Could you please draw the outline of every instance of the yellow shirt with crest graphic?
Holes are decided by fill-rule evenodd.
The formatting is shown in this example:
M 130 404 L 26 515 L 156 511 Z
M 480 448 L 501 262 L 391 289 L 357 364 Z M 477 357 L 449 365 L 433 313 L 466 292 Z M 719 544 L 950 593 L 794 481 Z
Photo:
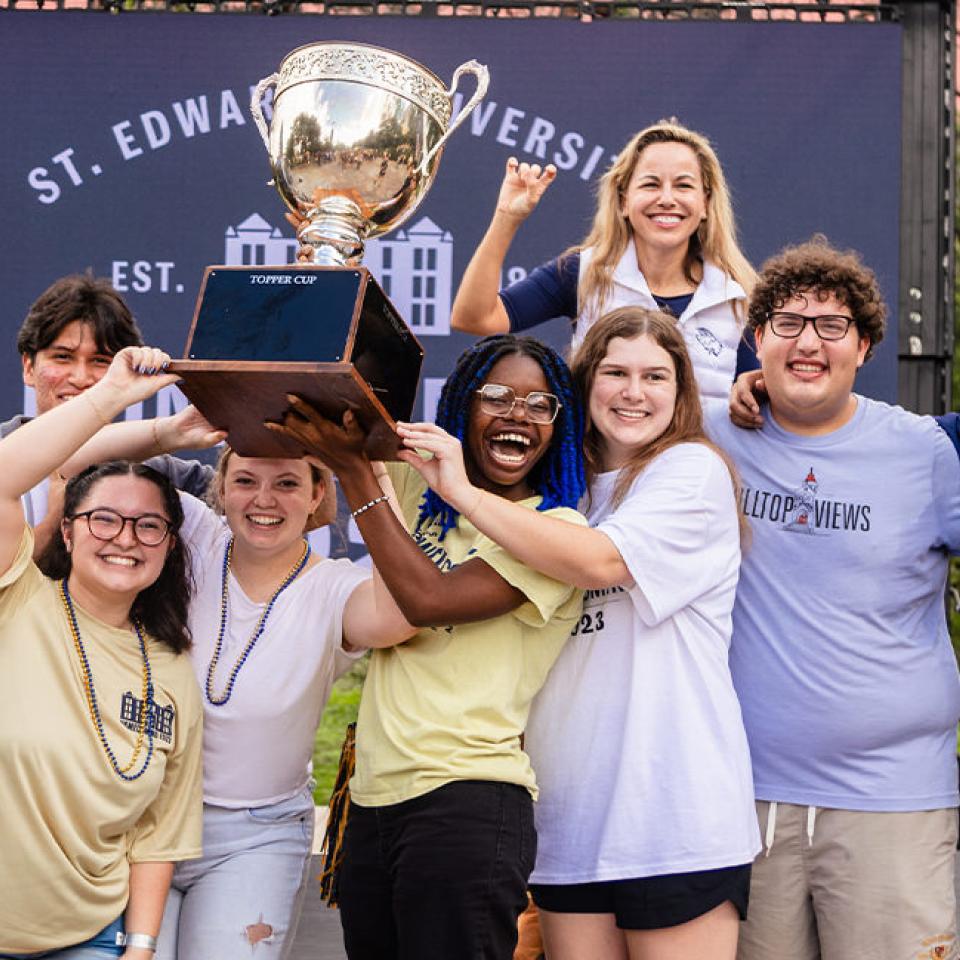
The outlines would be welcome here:
M 27 526 L 14 563 L 0 581 L 0 953 L 34 953 L 84 942 L 122 914 L 128 899 L 130 862 L 175 861 L 197 857 L 201 851 L 202 789 L 201 769 L 202 713 L 199 691 L 187 656 L 146 638 L 155 696 L 153 756 L 143 776 L 124 782 L 111 767 L 90 715 L 83 683 L 83 672 L 56 583 L 43 576 L 32 561 L 33 534 Z M 135 633 L 97 621 L 74 604 L 106 737 L 122 770 L 134 752 L 142 709 L 142 658 Z M 147 737 L 132 773 L 139 769 L 148 746 Z

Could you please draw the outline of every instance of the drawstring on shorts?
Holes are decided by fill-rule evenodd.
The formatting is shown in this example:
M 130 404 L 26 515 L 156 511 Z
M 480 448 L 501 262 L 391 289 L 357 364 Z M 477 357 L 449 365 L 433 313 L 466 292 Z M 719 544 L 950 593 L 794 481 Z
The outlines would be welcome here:
M 770 801 L 768 808 L 768 814 L 764 838 L 764 856 L 769 857 L 773 846 L 775 834 L 778 802 Z M 816 816 L 818 808 L 814 806 L 807 806 L 806 833 L 808 846 L 812 846 L 814 837 Z

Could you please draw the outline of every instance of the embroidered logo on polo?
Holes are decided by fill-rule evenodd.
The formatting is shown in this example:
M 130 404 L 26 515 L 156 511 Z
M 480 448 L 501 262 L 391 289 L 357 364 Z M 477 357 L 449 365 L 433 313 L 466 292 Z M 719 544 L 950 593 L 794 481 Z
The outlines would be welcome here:
M 162 706 L 154 701 L 151 706 L 151 713 L 147 720 L 147 729 L 152 728 L 153 736 L 169 745 L 172 741 L 175 712 L 172 705 Z M 143 706 L 143 701 L 128 690 L 121 698 L 120 718 L 122 725 L 133 732 L 137 731 L 140 723 Z
M 827 535 L 834 531 L 869 532 L 871 528 L 870 505 L 831 498 L 824 491 L 812 465 L 806 475 L 790 493 L 745 487 L 741 491 L 741 508 L 750 520 L 777 524 L 784 531 L 806 535 Z

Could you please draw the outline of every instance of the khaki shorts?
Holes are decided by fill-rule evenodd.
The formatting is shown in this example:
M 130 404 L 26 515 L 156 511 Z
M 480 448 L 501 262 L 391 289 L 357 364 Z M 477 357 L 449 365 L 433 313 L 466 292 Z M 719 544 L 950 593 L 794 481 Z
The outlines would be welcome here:
M 956 809 L 900 813 L 847 811 L 758 801 L 757 808 L 764 848 L 754 862 L 748 919 L 741 927 L 738 960 L 955 960 L 958 956 L 956 918 L 955 871 L 958 820 Z

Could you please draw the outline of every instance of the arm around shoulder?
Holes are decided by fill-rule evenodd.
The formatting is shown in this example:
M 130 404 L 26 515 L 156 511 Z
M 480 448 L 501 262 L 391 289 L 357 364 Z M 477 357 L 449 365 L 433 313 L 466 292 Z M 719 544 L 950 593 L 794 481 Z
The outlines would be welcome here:
M 525 564 L 554 579 L 584 589 L 598 589 L 631 584 L 631 576 L 617 547 L 603 532 L 580 523 L 536 511 L 504 499 L 483 490 L 469 517 L 479 530 Z

